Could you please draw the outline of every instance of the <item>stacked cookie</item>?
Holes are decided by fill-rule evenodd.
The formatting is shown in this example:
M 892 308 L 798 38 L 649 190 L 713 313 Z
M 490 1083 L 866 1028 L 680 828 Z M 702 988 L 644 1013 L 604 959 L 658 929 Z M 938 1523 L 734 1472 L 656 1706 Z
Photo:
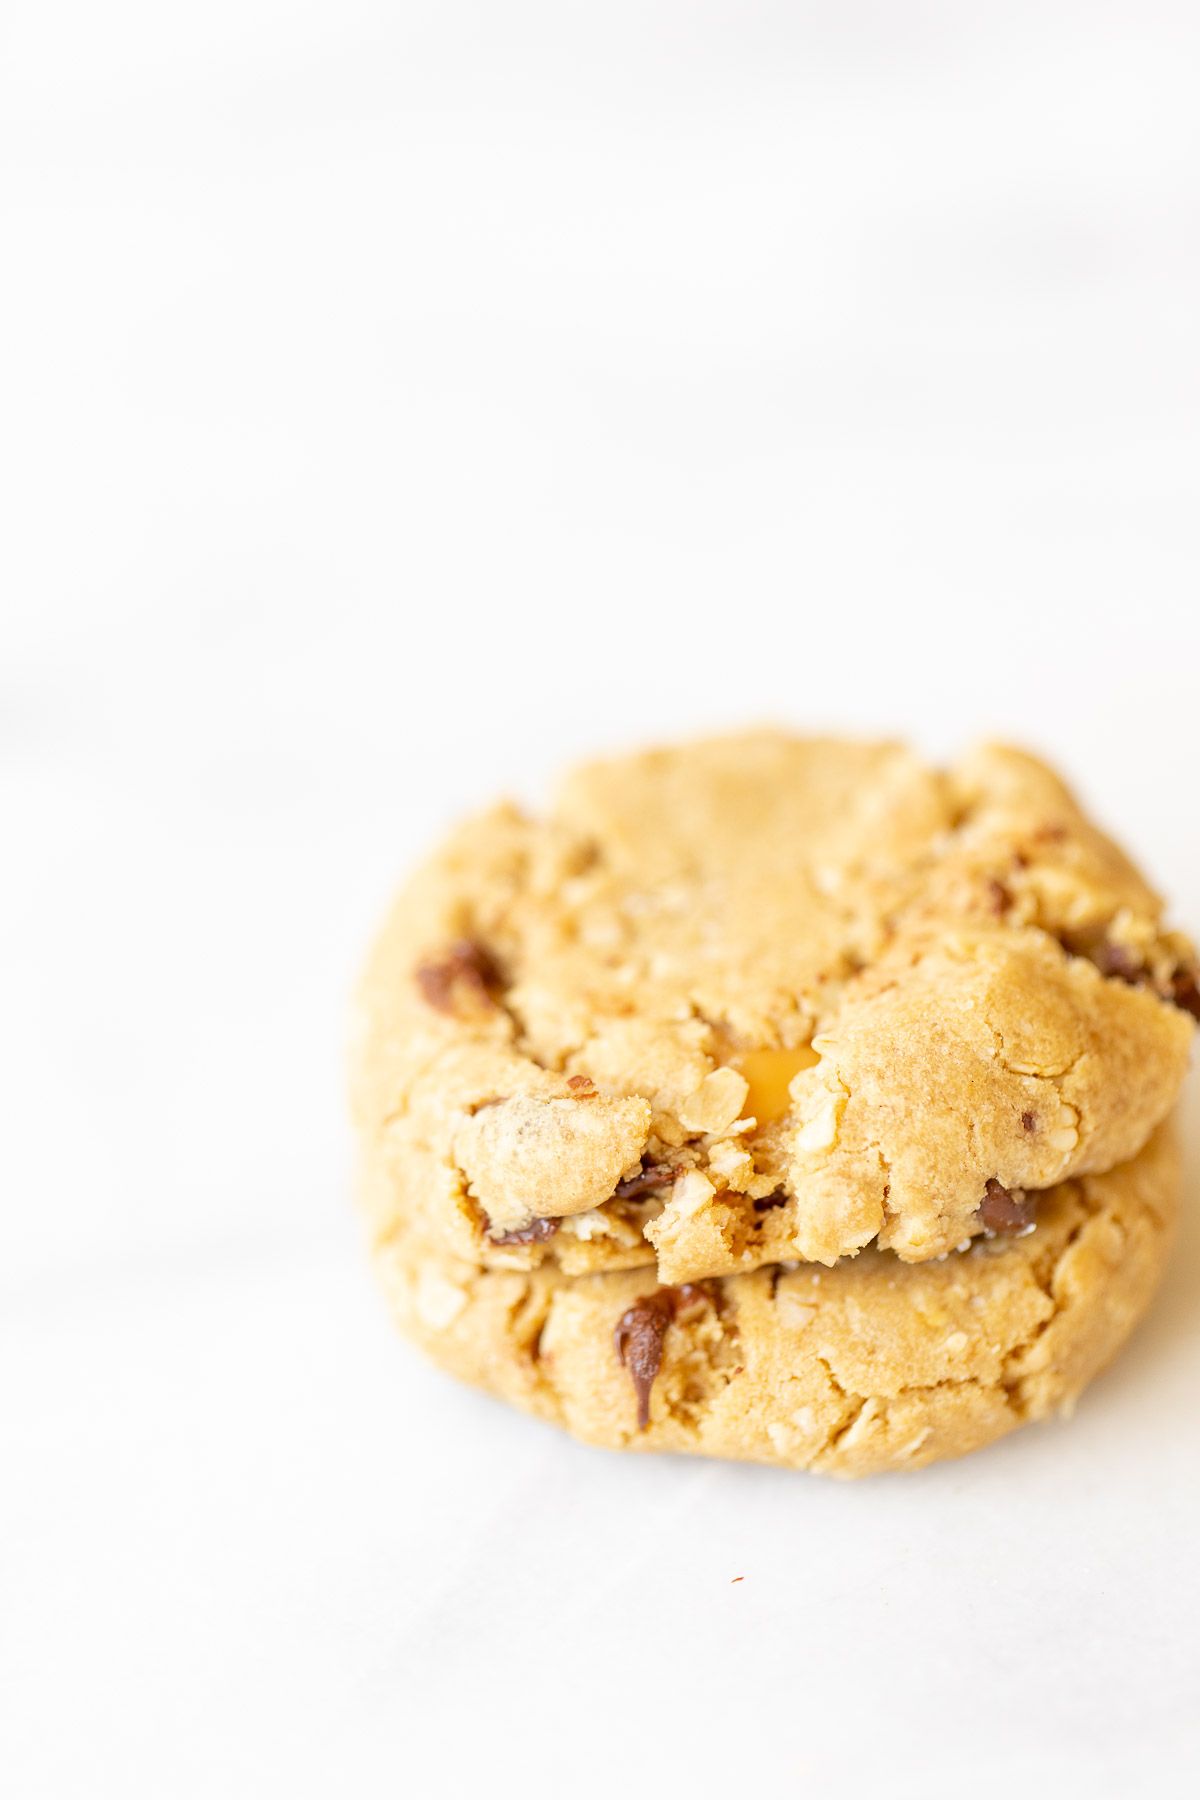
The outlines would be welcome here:
M 984 747 L 950 770 L 932 770 L 904 748 L 761 733 L 591 765 L 573 775 L 544 819 L 503 806 L 467 822 L 406 887 L 377 943 L 361 988 L 353 1066 L 364 1197 L 379 1265 L 402 1327 L 448 1369 L 596 1443 L 748 1458 L 852 1476 L 957 1455 L 1069 1404 L 1121 1343 L 1151 1296 L 1168 1246 L 1179 1186 L 1169 1115 L 1185 1074 L 1200 999 L 1190 945 L 1163 926 L 1161 902 L 1045 766 L 1013 749 Z

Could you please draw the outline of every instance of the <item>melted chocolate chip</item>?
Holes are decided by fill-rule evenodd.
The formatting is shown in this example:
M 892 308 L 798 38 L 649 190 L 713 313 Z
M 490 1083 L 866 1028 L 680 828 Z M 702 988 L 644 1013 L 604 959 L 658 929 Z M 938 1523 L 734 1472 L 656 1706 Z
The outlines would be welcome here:
M 1005 884 L 997 878 L 991 876 L 986 883 L 986 889 L 991 909 L 997 917 L 1002 916 L 1008 909 L 1012 902 L 1011 892 Z
M 986 1230 L 999 1234 L 1014 1234 L 1025 1230 L 1035 1223 L 1036 1200 L 1019 1190 L 1009 1190 L 993 1177 L 987 1181 L 985 1195 L 978 1210 L 980 1220 Z
M 454 943 L 440 960 L 420 965 L 415 972 L 415 978 L 426 1002 L 438 1010 L 451 1013 L 454 1009 L 455 989 L 461 989 L 473 993 L 480 1001 L 491 1002 L 495 990 L 501 985 L 499 969 L 489 951 L 476 941 L 464 939 Z
M 1021 1122 L 1023 1129 L 1027 1132 L 1033 1132 L 1037 1126 L 1037 1119 L 1035 1114 L 1031 1111 L 1024 1111 L 1021 1116 Z
M 613 1197 L 620 1200 L 637 1200 L 652 1192 L 658 1191 L 670 1185 L 676 1177 L 677 1171 L 669 1165 L 650 1162 L 643 1165 L 639 1172 L 618 1184 Z
M 562 1221 L 556 1217 L 540 1217 L 535 1219 L 527 1226 L 499 1234 L 489 1231 L 488 1240 L 492 1245 L 499 1246 L 528 1245 L 547 1241 L 555 1235 Z
M 711 1297 L 700 1283 L 688 1283 L 677 1287 L 662 1287 L 650 1294 L 639 1298 L 619 1319 L 614 1331 L 614 1345 L 618 1359 L 629 1372 L 636 1394 L 638 1430 L 648 1427 L 650 1394 L 661 1367 L 666 1330 L 682 1308 L 695 1301 Z
M 1149 971 L 1143 961 L 1125 945 L 1103 940 L 1092 953 L 1092 959 L 1102 974 L 1138 986 L 1151 986 L 1161 999 L 1174 1005 L 1200 1021 L 1200 987 L 1195 965 L 1179 964 L 1166 978 L 1152 984 Z
M 1196 968 L 1184 965 L 1176 969 L 1171 978 L 1169 999 L 1178 1007 L 1200 1022 L 1200 987 Z
M 1092 960 L 1103 975 L 1130 983 L 1137 983 L 1144 979 L 1146 973 L 1144 963 L 1124 945 L 1104 940 L 1095 949 Z

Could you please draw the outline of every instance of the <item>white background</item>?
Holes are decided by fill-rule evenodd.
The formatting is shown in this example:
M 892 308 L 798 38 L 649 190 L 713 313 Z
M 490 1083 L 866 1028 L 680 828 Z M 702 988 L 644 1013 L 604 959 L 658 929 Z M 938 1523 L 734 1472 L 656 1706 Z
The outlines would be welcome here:
M 389 1330 L 350 1208 L 341 1067 L 346 989 L 393 880 L 454 813 L 505 788 L 535 796 L 574 753 L 756 719 L 906 734 L 937 755 L 991 731 L 1044 747 L 1199 927 L 1197 562 L 1200 489 L 1200 23 L 1191 5 L 604 4 L 8 0 L 0 60 L 2 469 L 0 1359 L 0 1788 L 27 1797 L 642 1795 L 1184 1794 L 1197 1751 L 1200 1230 L 1194 1207 L 1153 1319 L 1068 1425 L 1032 1430 L 962 1464 L 849 1488 L 773 1471 L 612 1457 L 586 1450 L 430 1372 Z

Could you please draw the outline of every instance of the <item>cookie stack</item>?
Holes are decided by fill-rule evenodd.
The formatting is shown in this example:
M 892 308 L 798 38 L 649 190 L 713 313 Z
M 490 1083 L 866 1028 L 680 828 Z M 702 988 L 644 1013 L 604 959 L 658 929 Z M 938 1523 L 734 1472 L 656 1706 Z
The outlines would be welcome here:
M 1191 946 L 1163 925 L 1161 901 L 1042 763 L 1011 748 L 983 747 L 949 770 L 930 768 L 901 746 L 756 733 L 590 765 L 571 775 L 546 818 L 502 806 L 466 822 L 403 891 L 374 950 L 359 993 L 353 1079 L 365 1203 L 380 1269 L 401 1325 L 445 1368 L 595 1443 L 753 1459 L 847 1476 L 921 1465 L 979 1447 L 1025 1421 L 1066 1409 L 1124 1339 L 1152 1295 L 1169 1243 L 1180 1183 L 1169 1115 L 1185 1075 L 1200 998 Z

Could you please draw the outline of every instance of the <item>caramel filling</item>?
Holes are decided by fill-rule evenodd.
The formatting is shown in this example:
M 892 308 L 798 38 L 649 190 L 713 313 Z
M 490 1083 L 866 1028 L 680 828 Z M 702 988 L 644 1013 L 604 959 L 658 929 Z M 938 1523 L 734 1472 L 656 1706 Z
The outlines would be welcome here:
M 761 1127 L 775 1122 L 787 1113 L 791 1105 L 789 1084 L 796 1074 L 815 1065 L 820 1059 L 810 1045 L 792 1049 L 765 1049 L 747 1052 L 737 1059 L 735 1066 L 750 1086 L 743 1108 L 744 1113 L 753 1116 Z

